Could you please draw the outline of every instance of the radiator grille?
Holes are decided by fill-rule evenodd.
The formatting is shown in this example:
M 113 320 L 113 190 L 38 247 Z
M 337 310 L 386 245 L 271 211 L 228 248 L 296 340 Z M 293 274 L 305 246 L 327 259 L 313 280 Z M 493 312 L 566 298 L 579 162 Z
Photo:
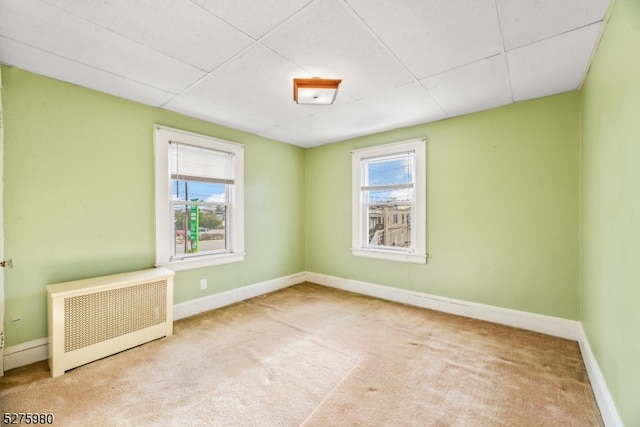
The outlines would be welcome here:
M 167 284 L 166 280 L 152 282 L 68 298 L 64 302 L 64 323 L 65 327 L 64 342 L 64 352 L 66 353 L 104 341 L 166 322 Z

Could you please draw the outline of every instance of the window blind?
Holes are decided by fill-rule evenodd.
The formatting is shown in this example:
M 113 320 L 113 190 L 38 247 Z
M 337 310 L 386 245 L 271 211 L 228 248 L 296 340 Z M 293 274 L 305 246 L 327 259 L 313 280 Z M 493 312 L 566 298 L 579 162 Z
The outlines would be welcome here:
M 210 182 L 228 184 L 234 184 L 233 173 L 233 154 L 226 152 L 209 149 L 171 141 L 169 147 L 169 166 L 171 179 L 176 179 L 192 181 Z

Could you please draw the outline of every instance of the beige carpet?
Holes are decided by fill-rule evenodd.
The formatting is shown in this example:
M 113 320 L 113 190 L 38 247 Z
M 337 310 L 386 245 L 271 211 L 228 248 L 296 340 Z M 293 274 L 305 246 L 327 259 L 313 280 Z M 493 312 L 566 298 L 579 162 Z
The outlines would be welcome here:
M 56 425 L 65 426 L 300 426 L 603 426 L 576 342 L 384 301 L 305 283 L 263 297 L 175 322 L 174 335 L 73 370 L 58 378 L 51 378 L 45 362 L 9 371 L 0 380 L 0 412 L 49 412 L 55 415 Z

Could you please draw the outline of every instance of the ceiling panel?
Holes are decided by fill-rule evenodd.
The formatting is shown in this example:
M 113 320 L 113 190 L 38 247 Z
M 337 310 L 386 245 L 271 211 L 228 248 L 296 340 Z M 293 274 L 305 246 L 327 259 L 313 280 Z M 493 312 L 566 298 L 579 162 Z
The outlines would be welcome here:
M 251 0 L 192 0 L 197 4 L 204 8 L 253 38 L 257 39 L 281 23 L 295 13 L 311 2 L 311 0 L 263 0 L 259 1 Z
M 326 143 L 323 139 L 309 135 L 305 132 L 292 132 L 280 126 L 259 132 L 258 135 L 279 141 L 287 141 L 291 144 L 306 148 L 308 148 Z
M 238 129 L 242 129 L 248 132 L 254 133 L 258 133 L 273 126 L 273 124 L 266 122 L 260 117 L 256 117 L 241 111 L 236 111 L 228 110 L 213 101 L 201 98 L 196 98 L 183 95 L 174 97 L 170 102 L 165 105 L 165 109 L 218 124 Z
M 291 133 L 303 135 L 307 135 L 310 139 L 320 141 L 333 142 L 348 138 L 352 138 L 366 134 L 372 129 L 376 132 L 384 129 L 380 117 L 367 108 L 357 102 L 353 102 L 348 104 L 336 107 L 295 121 L 281 126 L 282 129 Z
M 510 50 L 597 22 L 602 20 L 609 5 L 609 0 L 593 0 L 589 1 L 581 0 L 496 0 L 506 49 Z
M 254 102 L 254 97 L 252 93 L 241 86 L 232 84 L 214 76 L 210 75 L 197 83 L 181 94 L 177 96 L 165 106 L 168 109 L 173 109 L 177 102 L 195 102 L 201 105 L 209 105 L 215 109 L 235 114 L 239 116 L 252 117 L 257 118 L 256 123 L 246 123 L 255 131 L 257 123 L 261 123 L 259 131 L 277 125 L 278 111 L 264 111 L 263 104 Z M 224 102 L 218 102 L 222 98 Z
M 278 53 L 307 72 L 309 76 L 344 79 L 340 91 L 355 99 L 361 99 L 378 91 L 385 90 L 400 86 L 413 80 L 409 73 L 390 55 L 382 47 L 347 9 L 341 0 L 325 0 L 312 3 L 301 12 L 261 40 L 264 45 Z
M 141 84 L 89 66 L 28 46 L 0 36 L 0 50 L 3 60 L 23 69 L 44 75 L 53 78 L 117 96 L 147 105 L 160 106 L 170 99 L 173 95 L 167 92 Z M 42 68 L 42 64 L 46 64 L 46 69 Z
M 504 55 L 496 55 L 496 56 L 422 80 L 421 84 L 425 87 L 448 116 L 455 116 L 488 109 L 508 104 L 513 102 L 510 85 L 509 76 Z
M 520 101 L 579 89 L 591 58 L 592 50 L 601 31 L 601 24 L 598 23 L 508 52 L 507 57 L 512 79 L 512 84 L 515 101 Z
M 249 109 L 255 112 L 264 110 L 265 117 L 271 117 L 270 121 L 277 123 L 296 120 L 308 114 L 305 109 L 295 103 L 293 99 L 293 78 L 304 73 L 300 68 L 260 45 L 254 45 L 215 71 L 214 75 L 219 79 L 242 90 L 247 95 L 241 95 L 246 101 L 252 104 Z M 235 100 L 222 98 L 221 103 L 235 105 Z M 243 104 L 242 109 L 247 107 Z
M 503 49 L 494 0 L 407 0 L 379 2 L 372 8 L 370 0 L 345 0 L 373 31 L 398 57 L 411 71 L 415 77 L 419 79 L 467 64 L 500 53 Z
M 178 93 L 206 74 L 191 66 L 154 51 L 79 18 L 63 12 L 48 4 L 33 0 L 3 0 L 0 21 L 1 34 L 8 38 L 21 41 L 24 45 L 35 46 L 42 50 L 149 86 L 173 93 Z M 39 66 L 44 69 L 48 68 L 48 64 L 44 63 Z
M 252 40 L 212 14 L 204 12 L 202 8 L 188 0 L 112 0 L 108 1 L 88 0 L 44 0 L 58 8 L 146 46 L 204 70 L 209 71 L 222 63 L 240 50 L 250 45 Z M 153 25 L 141 25 L 141 20 L 153 23 Z
M 418 83 L 415 82 L 365 99 L 358 102 L 367 107 L 379 117 L 383 126 L 394 127 L 402 127 L 422 123 L 434 121 L 446 118 L 445 114 L 429 93 Z

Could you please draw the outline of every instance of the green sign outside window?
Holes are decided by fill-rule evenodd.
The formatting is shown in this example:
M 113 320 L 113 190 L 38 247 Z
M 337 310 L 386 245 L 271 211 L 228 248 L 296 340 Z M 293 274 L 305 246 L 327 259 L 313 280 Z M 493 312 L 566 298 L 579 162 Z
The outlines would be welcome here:
M 199 249 L 199 207 L 196 205 L 191 205 L 190 208 L 189 233 L 190 241 L 190 252 L 197 253 Z M 190 201 L 198 201 L 198 199 L 193 199 Z

